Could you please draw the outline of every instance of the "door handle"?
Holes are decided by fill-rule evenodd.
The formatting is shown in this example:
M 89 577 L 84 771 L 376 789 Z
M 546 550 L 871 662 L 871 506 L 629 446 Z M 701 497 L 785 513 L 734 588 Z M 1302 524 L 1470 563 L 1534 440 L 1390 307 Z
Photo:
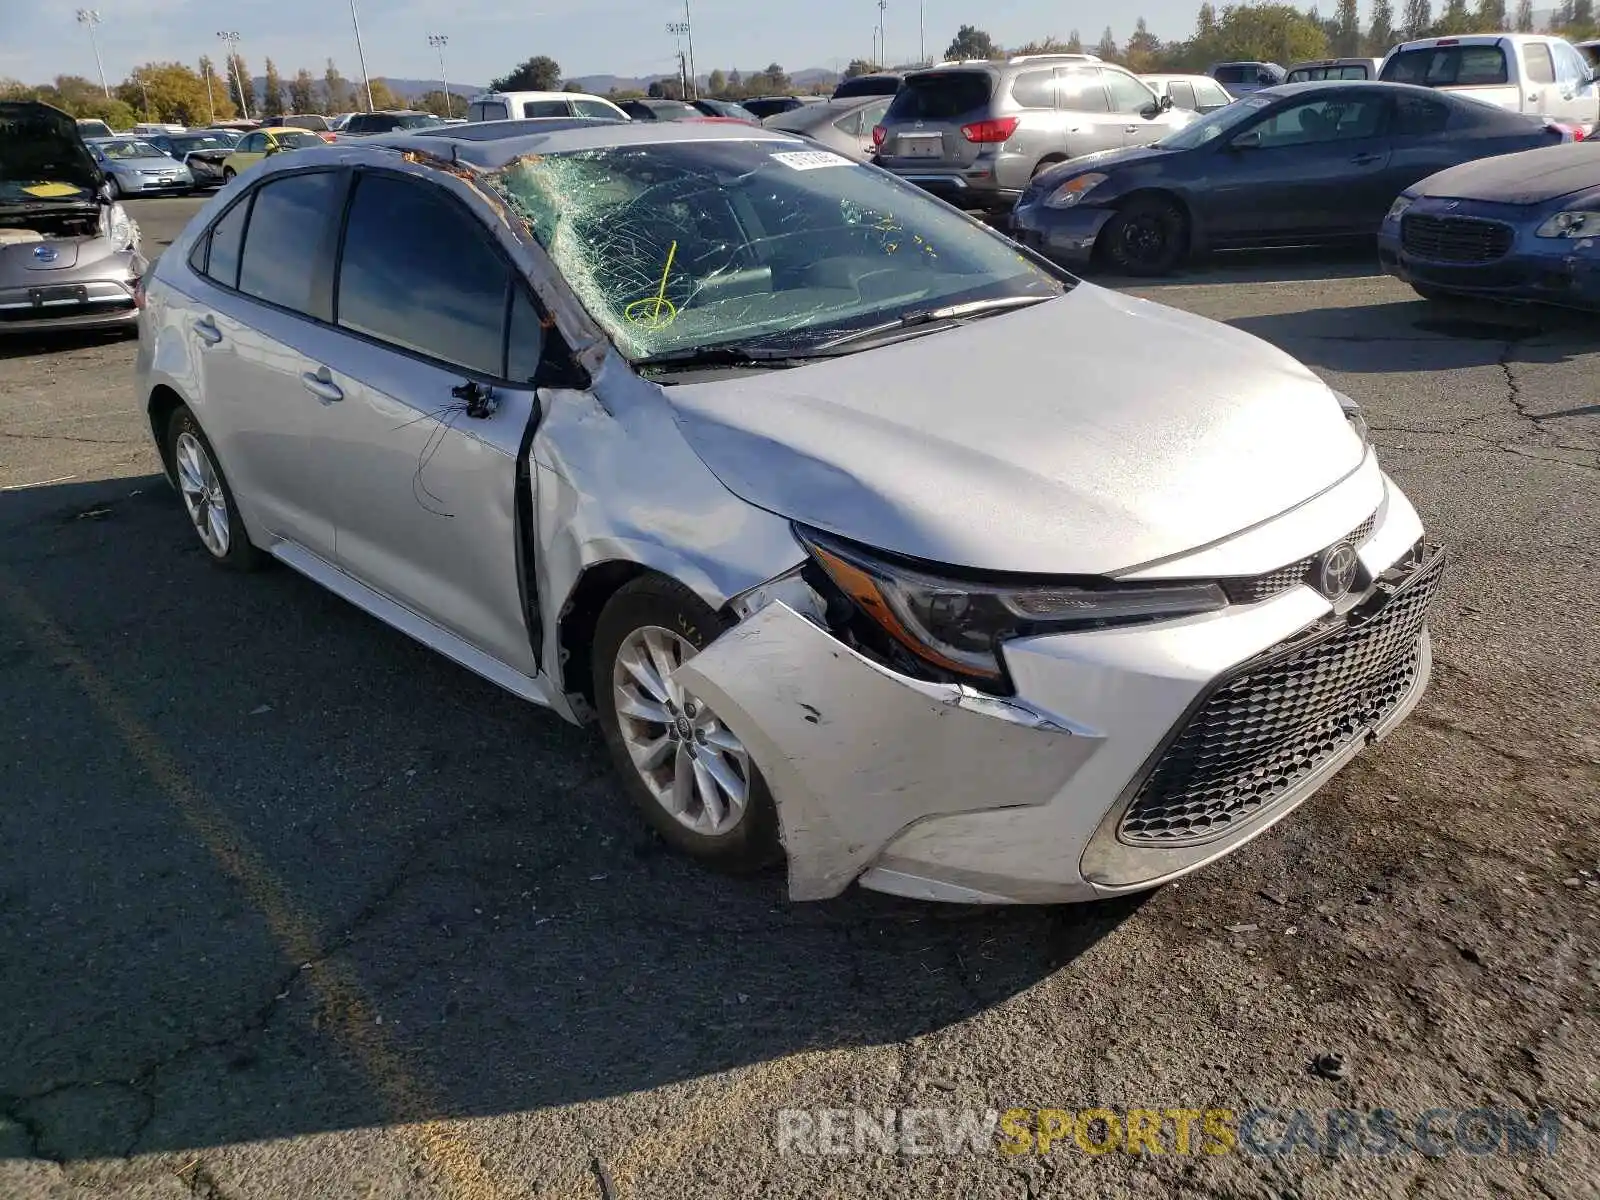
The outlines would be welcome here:
M 208 315 L 194 321 L 192 327 L 207 345 L 214 345 L 220 342 L 223 336 L 220 330 L 216 326 L 212 317 Z
M 1361 153 L 1352 157 L 1350 161 L 1357 165 L 1367 165 L 1379 161 L 1382 156 L 1374 153 Z
M 1135 125 L 1128 125 L 1124 127 L 1124 132 L 1131 133 L 1135 133 L 1139 131 L 1139 126 Z
M 304 372 L 301 376 L 302 385 L 325 405 L 341 401 L 344 397 L 342 390 L 326 376 L 327 368 L 323 367 L 317 372 Z

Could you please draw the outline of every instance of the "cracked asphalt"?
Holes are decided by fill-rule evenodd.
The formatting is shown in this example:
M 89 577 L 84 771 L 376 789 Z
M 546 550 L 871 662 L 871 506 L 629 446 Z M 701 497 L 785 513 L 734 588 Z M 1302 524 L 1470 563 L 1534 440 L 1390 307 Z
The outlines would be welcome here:
M 778 876 L 731 882 L 685 866 L 648 837 L 609 778 L 599 740 L 529 709 L 284 570 L 240 578 L 209 568 L 157 471 L 130 383 L 133 343 L 87 337 L 0 346 L 0 1197 L 40 1197 L 817 1197 L 1593 1197 L 1599 1195 L 1600 773 L 1597 620 L 1600 340 L 1591 317 L 1424 303 L 1358 261 L 1287 256 L 1216 265 L 1139 293 L 1232 323 L 1293 353 L 1365 405 L 1384 462 L 1455 557 L 1435 621 L 1436 679 L 1419 712 L 1292 817 L 1236 856 L 1149 898 L 1107 906 L 986 912 L 921 906 L 854 892 L 830 904 L 790 905 Z M 1497 1108 L 1561 1113 L 1557 1153 L 1343 1155 L 1090 1155 L 1067 1143 L 1047 1155 L 784 1156 L 774 1138 L 781 1107 L 965 1108 Z M 176 234 L 193 201 L 135 204 L 153 249 Z M 1309 1069 L 1325 1053 L 1344 1057 L 1336 1080 Z

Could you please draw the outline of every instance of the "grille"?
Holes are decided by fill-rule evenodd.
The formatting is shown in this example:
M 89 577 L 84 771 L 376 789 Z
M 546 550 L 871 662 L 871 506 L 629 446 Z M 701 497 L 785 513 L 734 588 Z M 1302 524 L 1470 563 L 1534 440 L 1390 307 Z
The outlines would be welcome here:
M 1393 712 L 1415 682 L 1419 668 L 1420 634 L 1442 573 L 1444 556 L 1439 554 L 1372 616 L 1311 644 L 1279 652 L 1236 675 L 1210 694 L 1157 762 L 1122 818 L 1118 836 L 1127 844 L 1172 847 L 1209 842 L 1273 805 L 1333 756 Z
M 1498 222 L 1458 217 L 1438 217 L 1413 213 L 1402 219 L 1402 246 L 1406 253 L 1422 259 L 1438 262 L 1481 263 L 1499 259 L 1509 252 L 1513 238 L 1512 227 Z
M 1247 604 L 1264 600 L 1288 590 L 1306 581 L 1316 558 L 1312 555 L 1260 576 L 1219 580 L 1224 593 L 1232 603 Z M 1358 548 L 1369 538 L 1375 527 L 1376 517 L 1376 512 L 1344 538 Z

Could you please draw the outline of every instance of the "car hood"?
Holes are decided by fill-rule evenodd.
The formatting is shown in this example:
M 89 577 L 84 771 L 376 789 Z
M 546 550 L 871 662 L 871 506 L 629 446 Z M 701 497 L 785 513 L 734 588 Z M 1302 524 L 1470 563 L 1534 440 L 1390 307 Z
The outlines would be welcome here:
M 1109 574 L 1209 544 L 1282 513 L 1333 485 L 1360 465 L 1365 452 L 1324 383 L 1293 359 L 1250 335 L 1190 314 L 1082 284 L 1060 299 L 883 348 L 795 368 L 666 387 L 685 437 L 713 473 L 737 496 L 780 515 L 887 551 L 968 568 L 1052 574 Z
M 1470 199 L 1518 205 L 1537 204 L 1579 191 L 1600 187 L 1600 147 L 1588 142 L 1574 142 L 1482 159 L 1450 168 L 1415 185 L 1413 194 L 1430 198 Z
M 113 171 L 146 171 L 175 170 L 182 164 L 167 156 L 153 157 L 124 158 L 107 161 L 105 169 Z
M 1082 174 L 1108 171 L 1170 156 L 1174 151 L 1150 145 L 1101 151 L 1076 157 L 1039 173 L 1029 185 L 1028 192 L 1034 193 L 1059 184 Z
M 33 101 L 0 101 L 0 186 L 7 198 L 22 192 L 21 203 L 30 198 L 59 199 L 68 191 L 93 193 L 103 184 L 103 176 L 83 141 L 74 118 L 50 106 Z

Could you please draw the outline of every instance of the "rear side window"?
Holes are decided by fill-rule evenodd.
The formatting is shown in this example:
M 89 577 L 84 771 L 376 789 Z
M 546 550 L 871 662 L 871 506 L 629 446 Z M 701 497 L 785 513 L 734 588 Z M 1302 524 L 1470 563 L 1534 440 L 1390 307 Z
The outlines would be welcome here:
M 469 120 L 473 122 L 508 119 L 509 114 L 505 104 L 498 102 L 475 102 L 469 106 Z
M 1529 82 L 1553 83 L 1555 79 L 1555 68 L 1549 46 L 1543 43 L 1530 43 L 1525 46 L 1525 58 Z
M 391 176 L 369 173 L 360 177 L 349 210 L 338 282 L 337 318 L 339 325 L 411 351 L 490 376 L 501 376 L 504 365 L 504 333 L 510 268 L 490 244 L 488 234 L 458 205 L 429 185 Z
M 291 176 L 269 182 L 257 189 L 239 268 L 238 289 L 245 294 L 322 320 L 331 320 L 328 287 L 326 232 L 331 224 L 327 215 L 338 208 L 341 175 L 326 171 Z
M 1213 78 L 1225 85 L 1232 84 L 1251 83 L 1255 82 L 1256 69 L 1240 66 L 1219 66 L 1212 72 Z
M 1011 94 L 1014 101 L 1024 107 L 1053 109 L 1055 105 L 1054 70 L 1047 69 L 1022 72 L 1016 76 L 1011 85 Z
M 523 117 L 530 118 L 564 117 L 570 115 L 567 102 L 563 100 L 541 100 L 539 101 L 528 101 L 523 104 Z
M 1443 133 L 1450 122 L 1451 110 L 1446 104 L 1417 95 L 1398 95 L 1395 101 L 1394 136 L 1422 136 Z
M 1169 93 L 1175 107 L 1192 111 L 1198 108 L 1198 104 L 1194 89 L 1190 83 L 1175 81 L 1169 84 Z
M 230 288 L 237 288 L 240 257 L 251 198 L 247 197 L 233 205 L 211 229 L 209 254 L 204 273 L 218 283 Z
M 1391 57 L 1382 70 L 1381 80 L 1434 87 L 1504 85 L 1509 77 L 1505 54 L 1499 45 L 1472 45 L 1415 49 L 1400 52 Z
M 595 118 L 618 119 L 619 113 L 607 105 L 596 100 L 576 99 L 572 102 L 577 115 L 582 117 Z
M 945 120 L 964 116 L 987 105 L 993 93 L 995 77 L 986 71 L 947 71 L 914 76 L 903 81 L 890 106 L 887 120 Z

